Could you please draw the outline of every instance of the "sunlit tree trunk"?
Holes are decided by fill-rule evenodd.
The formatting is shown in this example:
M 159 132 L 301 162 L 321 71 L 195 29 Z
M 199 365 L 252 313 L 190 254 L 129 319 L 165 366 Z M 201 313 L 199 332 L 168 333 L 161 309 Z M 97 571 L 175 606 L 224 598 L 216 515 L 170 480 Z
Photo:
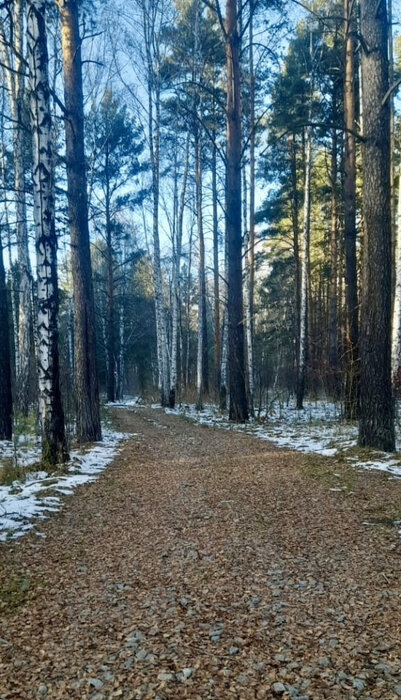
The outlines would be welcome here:
M 361 383 L 360 408 L 359 444 L 389 451 L 394 450 L 394 416 L 391 379 L 391 236 L 390 195 L 390 109 L 389 100 L 385 98 L 389 86 L 388 61 L 388 29 L 386 0 L 361 0 L 362 70 L 362 100 L 364 124 L 362 150 L 363 182 L 363 208 L 365 237 L 363 251 L 362 296 L 360 345 L 361 355 Z
M 247 322 L 246 327 L 247 363 L 248 373 L 248 399 L 250 412 L 253 416 L 254 410 L 254 353 L 253 349 L 254 341 L 254 315 L 255 245 L 255 81 L 253 47 L 253 0 L 250 0 L 249 43 L 249 100 L 250 104 L 249 113 L 250 124 L 249 145 L 249 225 L 247 259 L 246 313 Z
M 47 465 L 53 466 L 67 457 L 64 427 L 64 418 L 61 400 L 59 381 L 58 329 L 57 242 L 55 226 L 54 173 L 54 160 L 52 144 L 51 119 L 49 100 L 48 63 L 45 18 L 46 0 L 27 0 L 27 34 L 30 84 L 30 115 L 32 135 L 34 214 L 36 241 L 37 271 L 37 309 L 39 407 L 42 435 L 42 461 Z
M 2 241 L 0 236 L 0 440 L 11 440 L 12 436 L 12 416 L 13 408 L 11 386 L 11 369 L 10 346 L 8 296 L 5 273 Z
M 309 257 L 310 233 L 310 202 L 311 180 L 312 158 L 312 131 L 311 126 L 307 126 L 305 136 L 305 173 L 303 219 L 302 248 L 300 278 L 300 321 L 299 325 L 300 329 L 298 370 L 297 391 L 297 409 L 301 410 L 303 406 L 306 379 L 307 363 L 307 347 L 308 339 L 307 335 L 308 325 L 307 319 L 308 299 Z
M 180 288 L 180 274 L 182 247 L 183 226 L 186 192 L 189 164 L 189 134 L 187 135 L 184 160 L 184 170 L 182 179 L 180 197 L 178 206 L 176 230 L 176 237 L 173 243 L 173 257 L 172 324 L 171 358 L 170 371 L 170 383 L 169 404 L 170 408 L 174 408 L 176 399 L 176 394 L 178 374 L 178 346 L 180 322 L 181 291 Z
M 28 411 L 31 385 L 32 337 L 32 278 L 28 244 L 25 184 L 24 140 L 24 98 L 25 92 L 23 30 L 24 4 L 23 0 L 13 0 L 11 21 L 12 31 L 11 46 L 9 46 L 2 27 L 0 27 L 1 57 L 6 73 L 13 130 L 13 152 L 17 253 L 19 275 L 18 314 L 18 327 L 15 336 L 16 397 L 17 408 L 26 415 Z
M 392 377 L 396 393 L 399 394 L 401 387 L 401 167 L 399 171 L 398 196 L 398 203 L 396 221 L 396 242 L 395 265 L 395 283 L 394 300 L 392 324 Z
M 220 290 L 219 267 L 219 250 L 218 227 L 218 217 L 217 206 L 218 202 L 217 181 L 217 148 L 215 142 L 212 147 L 212 203 L 213 225 L 213 257 L 214 305 L 213 309 L 214 323 L 214 389 L 216 398 L 219 397 L 221 378 L 221 367 L 220 360 L 221 350 L 220 307 Z
M 228 298 L 227 302 L 228 322 L 228 344 L 229 392 L 230 396 L 229 415 L 231 420 L 243 421 L 248 419 L 248 409 L 245 382 L 244 328 L 242 288 L 242 244 L 241 221 L 241 116 L 239 40 L 237 4 L 236 0 L 226 0 L 225 37 L 227 84 L 226 127 L 227 140 L 226 155 L 226 230 L 228 257 Z
M 66 157 L 68 188 L 69 222 L 71 242 L 71 261 L 73 273 L 74 319 L 74 343 L 75 393 L 78 440 L 83 442 L 101 440 L 101 432 L 96 354 L 95 317 L 88 218 L 87 184 L 84 145 L 84 120 L 82 76 L 81 42 L 79 31 L 78 0 L 57 0 L 60 9 L 61 25 L 61 39 L 64 77 Z
M 353 0 L 344 0 L 345 26 L 345 65 L 344 88 L 344 123 L 345 127 L 344 160 L 344 248 L 345 258 L 346 334 L 346 373 L 345 382 L 344 413 L 346 418 L 351 420 L 357 417 L 359 405 L 359 337 L 357 268 L 356 247 L 356 159 L 354 131 L 355 127 L 355 72 L 354 57 L 355 47 L 352 16 Z

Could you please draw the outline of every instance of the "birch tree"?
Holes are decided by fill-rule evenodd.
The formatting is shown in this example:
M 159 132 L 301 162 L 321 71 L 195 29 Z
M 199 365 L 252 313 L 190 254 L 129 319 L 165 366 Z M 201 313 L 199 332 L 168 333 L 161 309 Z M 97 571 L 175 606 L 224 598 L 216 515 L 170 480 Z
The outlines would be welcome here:
M 0 235 L 0 440 L 11 440 L 12 436 L 12 417 L 13 407 L 11 387 L 11 369 L 10 346 L 8 295 L 4 265 L 3 248 L 2 239 Z
M 45 0 L 27 0 L 27 47 L 28 51 L 30 87 L 29 94 L 29 105 L 32 137 L 34 214 L 37 267 L 37 313 L 39 412 L 42 435 L 42 460 L 46 465 L 53 466 L 67 458 L 64 425 L 64 418 L 61 400 L 59 381 L 58 330 L 58 310 L 59 306 L 57 272 L 57 242 L 55 226 L 54 171 L 54 159 L 51 128 L 51 117 L 49 99 L 48 62 L 45 16 L 46 6 Z
M 0 46 L 2 62 L 6 75 L 13 135 L 13 153 L 17 254 L 19 277 L 18 312 L 18 325 L 15 336 L 16 398 L 17 407 L 25 416 L 28 411 L 31 379 L 32 339 L 32 276 L 28 245 L 27 219 L 25 185 L 24 133 L 26 126 L 24 122 L 25 68 L 23 32 L 24 0 L 14 0 L 9 16 L 9 36 L 7 36 L 4 19 L 0 18 Z

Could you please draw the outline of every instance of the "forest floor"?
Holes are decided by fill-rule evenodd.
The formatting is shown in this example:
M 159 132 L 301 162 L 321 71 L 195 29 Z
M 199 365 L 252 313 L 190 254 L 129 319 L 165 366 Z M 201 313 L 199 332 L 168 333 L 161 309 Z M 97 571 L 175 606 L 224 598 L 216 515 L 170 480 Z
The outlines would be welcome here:
M 95 482 L 81 485 L 73 495 L 66 496 L 64 508 L 42 523 L 40 539 L 33 530 L 23 537 L 0 544 L 0 698 L 77 698 L 81 699 L 136 698 L 241 699 L 281 697 L 306 700 L 368 698 L 391 700 L 401 697 L 401 621 L 400 588 L 401 541 L 395 521 L 401 516 L 401 481 L 388 474 L 357 469 L 341 459 L 291 452 L 249 435 L 196 424 L 185 418 L 142 407 L 112 409 L 116 429 L 135 434 Z

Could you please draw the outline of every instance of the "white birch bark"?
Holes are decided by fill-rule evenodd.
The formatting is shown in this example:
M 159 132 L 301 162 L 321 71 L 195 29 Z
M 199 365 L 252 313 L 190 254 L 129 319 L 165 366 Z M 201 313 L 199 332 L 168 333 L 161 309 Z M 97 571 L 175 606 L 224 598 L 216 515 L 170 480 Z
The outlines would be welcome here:
M 27 0 L 27 29 L 30 87 L 30 114 L 32 134 L 34 215 L 36 241 L 37 269 L 37 308 L 39 411 L 42 433 L 42 459 L 45 463 L 53 465 L 66 458 L 64 430 L 64 419 L 62 410 L 59 385 L 58 336 L 57 318 L 58 312 L 57 261 L 56 259 L 57 243 L 55 228 L 54 191 L 54 161 L 52 144 L 51 117 L 49 101 L 48 64 L 45 21 L 46 0 Z
M 297 409 L 303 408 L 303 402 L 306 374 L 307 350 L 307 320 L 308 286 L 309 250 L 310 232 L 310 194 L 311 178 L 312 156 L 312 131 L 311 126 L 306 127 L 305 144 L 305 173 L 304 196 L 303 221 L 301 264 L 300 327 L 299 362 L 299 371 L 297 393 Z
M 179 313 L 181 300 L 180 285 L 180 274 L 182 247 L 183 224 L 186 190 L 188 176 L 189 154 L 189 133 L 186 140 L 184 168 L 177 216 L 175 241 L 173 241 L 173 262 L 172 317 L 172 336 L 170 366 L 170 387 L 169 404 L 172 409 L 175 404 L 178 373 L 178 350 L 179 320 Z
M 399 390 L 401 382 L 401 169 L 400 167 L 399 179 L 398 203 L 396 221 L 396 242 L 395 265 L 395 284 L 392 329 L 392 377 L 395 385 Z
M 159 147 L 160 135 L 160 86 L 158 50 L 155 25 L 156 19 L 154 12 L 150 12 L 145 0 L 141 5 L 147 67 L 148 113 L 148 125 L 150 156 L 152 176 L 153 212 L 153 234 L 154 268 L 153 275 L 155 300 L 156 334 L 158 366 L 158 385 L 162 405 L 167 405 L 169 392 L 167 338 L 166 323 L 163 300 L 162 277 L 160 253 L 159 220 L 159 199 L 160 177 Z
M 17 244 L 17 255 L 19 271 L 18 331 L 15 335 L 15 346 L 16 374 L 17 390 L 16 395 L 18 408 L 25 414 L 28 410 L 30 375 L 32 313 L 31 315 L 32 279 L 28 245 L 24 168 L 24 149 L 23 108 L 25 87 L 23 57 L 23 0 L 14 0 L 12 11 L 13 45 L 8 48 L 3 26 L 0 26 L 0 44 L 2 61 L 5 67 L 6 73 L 13 132 L 13 154 Z

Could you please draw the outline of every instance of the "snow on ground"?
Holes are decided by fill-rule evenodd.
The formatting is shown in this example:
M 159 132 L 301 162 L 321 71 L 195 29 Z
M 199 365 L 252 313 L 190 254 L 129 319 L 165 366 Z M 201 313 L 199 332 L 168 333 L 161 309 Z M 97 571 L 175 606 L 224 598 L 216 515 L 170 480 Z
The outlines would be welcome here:
M 401 458 L 397 455 L 371 450 L 367 459 L 366 454 L 355 455 L 355 448 L 352 455 L 347 455 L 347 450 L 357 447 L 358 426 L 341 420 L 341 405 L 323 401 L 305 402 L 305 409 L 299 412 L 291 405 L 274 407 L 267 417 L 244 424 L 235 424 L 228 421 L 227 415 L 222 414 L 213 404 L 205 405 L 203 411 L 197 411 L 194 405 L 183 405 L 174 409 L 165 409 L 166 413 L 173 413 L 186 416 L 201 424 L 245 432 L 271 442 L 279 446 L 307 453 L 316 453 L 326 456 L 341 455 L 354 466 L 388 472 L 401 478 Z M 401 428 L 397 424 L 397 450 L 401 444 Z
M 49 474 L 44 471 L 39 471 L 28 473 L 24 481 L 15 481 L 10 485 L 0 486 L 0 541 L 21 536 L 28 530 L 35 526 L 37 520 L 43 520 L 52 512 L 59 510 L 62 506 L 62 494 L 70 494 L 77 486 L 94 480 L 98 475 L 114 458 L 119 450 L 119 446 L 122 441 L 128 439 L 131 435 L 117 432 L 107 427 L 102 427 L 103 439 L 86 452 L 76 450 L 70 451 L 70 460 L 66 466 L 63 474 Z M 30 446 L 24 451 L 23 446 L 19 447 L 18 464 L 25 466 L 40 461 L 40 444 L 34 447 Z M 5 441 L 0 441 L 0 466 L 4 459 L 14 458 L 15 452 L 13 444 Z

